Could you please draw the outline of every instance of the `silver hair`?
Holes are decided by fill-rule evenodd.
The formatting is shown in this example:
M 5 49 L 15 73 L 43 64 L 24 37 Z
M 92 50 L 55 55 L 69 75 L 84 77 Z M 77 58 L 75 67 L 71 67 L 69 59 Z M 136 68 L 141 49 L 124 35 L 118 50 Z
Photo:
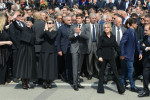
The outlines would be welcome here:
M 96 13 L 90 13 L 89 17 L 91 18 L 92 16 L 96 17 Z
M 70 16 L 67 16 L 63 17 L 64 22 L 67 18 L 68 17 L 72 17 Z

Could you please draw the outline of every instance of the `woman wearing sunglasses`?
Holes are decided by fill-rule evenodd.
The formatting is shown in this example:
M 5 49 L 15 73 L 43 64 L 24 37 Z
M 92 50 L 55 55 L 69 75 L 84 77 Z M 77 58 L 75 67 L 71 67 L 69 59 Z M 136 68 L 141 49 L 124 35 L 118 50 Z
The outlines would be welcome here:
M 55 44 L 56 35 L 57 37 L 57 32 L 55 26 L 54 20 L 52 19 L 50 19 L 46 22 L 44 32 L 41 36 L 42 39 L 43 37 L 44 41 L 42 44 L 41 50 L 39 63 L 38 70 L 38 78 L 40 78 L 44 80 L 43 88 L 47 89 L 48 88 L 52 88 L 52 84 L 51 84 L 53 80 L 57 79 L 57 53 L 56 48 L 54 42 Z

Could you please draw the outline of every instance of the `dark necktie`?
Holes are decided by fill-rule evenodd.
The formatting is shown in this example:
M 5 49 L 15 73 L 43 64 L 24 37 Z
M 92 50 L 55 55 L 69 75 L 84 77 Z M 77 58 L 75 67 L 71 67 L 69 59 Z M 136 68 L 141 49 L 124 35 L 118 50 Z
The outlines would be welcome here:
M 118 26 L 117 28 L 117 42 L 119 46 L 120 44 L 120 31 Z
M 79 25 L 79 29 L 81 27 L 80 23 Z
M 95 33 L 95 28 L 93 23 L 93 42 L 96 42 Z

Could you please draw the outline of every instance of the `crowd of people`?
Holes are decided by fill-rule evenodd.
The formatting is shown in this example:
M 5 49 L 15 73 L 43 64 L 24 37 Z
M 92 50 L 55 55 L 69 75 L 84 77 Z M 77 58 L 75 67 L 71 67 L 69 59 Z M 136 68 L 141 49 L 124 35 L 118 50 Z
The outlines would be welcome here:
M 52 82 L 58 78 L 73 85 L 73 89 L 77 91 L 81 88 L 85 88 L 80 83 L 81 77 L 85 77 L 89 80 L 91 80 L 93 76 L 99 79 L 97 93 L 105 93 L 103 84 L 106 84 L 111 79 L 116 83 L 119 94 L 124 94 L 127 85 L 127 79 L 129 79 L 130 89 L 133 92 L 140 92 L 139 88 L 135 84 L 134 78 L 136 77 L 143 76 L 143 91 L 138 94 L 139 97 L 149 96 L 150 92 L 148 85 L 150 81 L 150 9 L 150 0 L 84 0 L 0 0 L 0 84 L 22 81 L 22 88 L 25 89 L 33 88 L 30 82 L 42 85 L 44 89 L 52 88 Z M 109 77 L 113 75 L 113 77 Z

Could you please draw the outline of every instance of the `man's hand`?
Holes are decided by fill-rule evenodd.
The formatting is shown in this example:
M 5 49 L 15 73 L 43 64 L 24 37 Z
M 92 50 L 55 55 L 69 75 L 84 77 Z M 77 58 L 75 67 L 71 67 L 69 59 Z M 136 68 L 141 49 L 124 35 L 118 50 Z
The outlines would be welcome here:
M 140 54 L 139 57 L 139 61 L 142 60 L 142 54 Z
M 75 29 L 74 27 L 75 33 L 79 34 L 81 31 L 82 30 L 78 27 L 76 27 Z
M 59 50 L 58 55 L 61 56 L 63 55 L 61 50 L 60 52 Z
M 121 56 L 120 59 L 123 60 L 125 59 L 125 56 Z
M 101 62 L 103 62 L 103 58 L 101 57 L 100 56 L 98 60 Z

